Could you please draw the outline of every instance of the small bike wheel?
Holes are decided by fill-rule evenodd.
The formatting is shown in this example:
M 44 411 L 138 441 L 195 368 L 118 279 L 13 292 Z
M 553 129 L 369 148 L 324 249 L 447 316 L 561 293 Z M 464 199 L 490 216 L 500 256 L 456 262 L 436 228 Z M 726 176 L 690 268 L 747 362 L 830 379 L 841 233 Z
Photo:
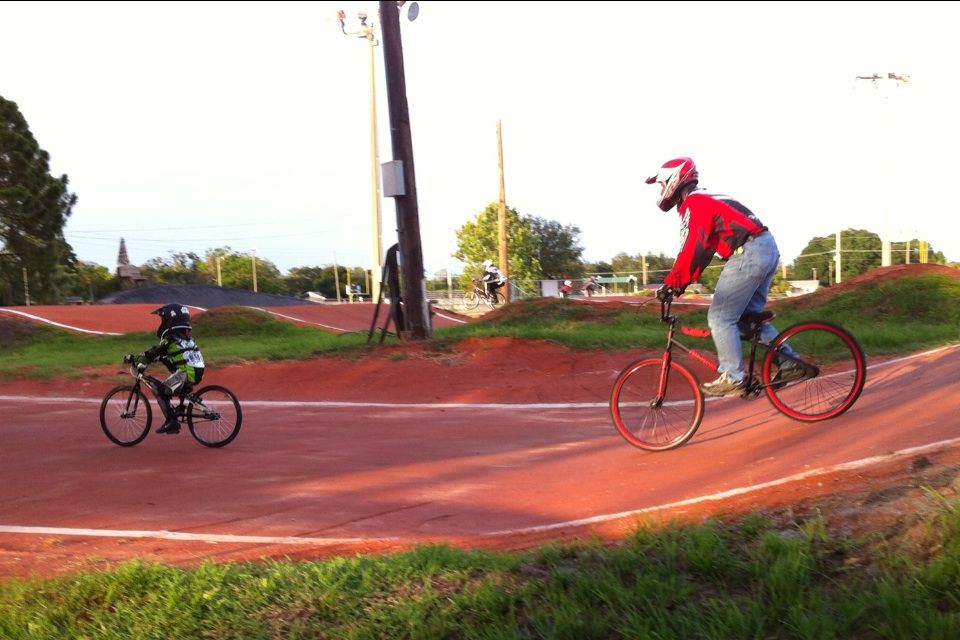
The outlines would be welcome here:
M 807 422 L 819 421 L 839 416 L 852 407 L 862 392 L 866 379 L 866 358 L 862 349 L 853 336 L 843 328 L 828 322 L 810 321 L 796 324 L 786 329 L 774 341 L 762 364 L 762 377 L 768 398 L 777 410 L 795 420 Z M 801 371 L 794 376 L 786 375 L 785 382 L 777 382 L 778 366 L 791 359 L 778 351 L 785 343 L 799 354 Z
M 480 302 L 480 298 L 475 290 L 464 295 L 463 302 L 465 306 L 468 310 L 472 310 L 477 308 Z
M 210 385 L 199 390 L 190 395 L 187 417 L 190 432 L 196 440 L 205 446 L 215 448 L 227 445 L 238 435 L 242 421 L 242 413 L 239 401 L 231 391 L 219 385 Z
M 663 451 L 679 447 L 692 437 L 700 425 L 704 411 L 704 398 L 695 377 L 685 366 L 672 361 L 665 371 L 663 359 L 635 360 L 618 375 L 611 392 L 610 403 L 611 416 L 618 432 L 631 445 L 649 451 Z
M 135 389 L 133 385 L 117 386 L 108 392 L 101 403 L 99 415 L 102 429 L 106 436 L 115 444 L 127 447 L 135 445 L 142 441 L 148 434 L 152 421 L 152 409 L 144 393 L 139 389 Z

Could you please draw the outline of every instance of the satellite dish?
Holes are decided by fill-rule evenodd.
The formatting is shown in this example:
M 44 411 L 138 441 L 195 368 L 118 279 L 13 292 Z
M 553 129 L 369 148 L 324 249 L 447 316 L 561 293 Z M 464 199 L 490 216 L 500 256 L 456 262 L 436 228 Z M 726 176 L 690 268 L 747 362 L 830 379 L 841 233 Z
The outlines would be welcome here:
M 409 21 L 414 21 L 418 17 L 419 13 L 419 4 L 415 1 L 410 4 L 408 8 L 407 16 Z

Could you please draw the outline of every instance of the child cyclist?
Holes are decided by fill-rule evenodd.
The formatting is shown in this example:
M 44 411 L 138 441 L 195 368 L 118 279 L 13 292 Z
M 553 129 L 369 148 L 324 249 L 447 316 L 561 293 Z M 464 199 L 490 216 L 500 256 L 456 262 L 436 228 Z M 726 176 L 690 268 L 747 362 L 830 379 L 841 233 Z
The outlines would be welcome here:
M 156 333 L 160 343 L 135 356 L 126 356 L 124 361 L 148 364 L 158 360 L 166 366 L 171 375 L 164 380 L 158 394 L 158 403 L 165 417 L 164 423 L 155 433 L 177 434 L 180 430 L 179 421 L 171 402 L 174 396 L 184 394 L 194 385 L 201 381 L 204 370 L 204 361 L 200 350 L 191 334 L 192 329 L 188 307 L 178 304 L 168 304 L 150 312 L 160 316 L 160 323 Z

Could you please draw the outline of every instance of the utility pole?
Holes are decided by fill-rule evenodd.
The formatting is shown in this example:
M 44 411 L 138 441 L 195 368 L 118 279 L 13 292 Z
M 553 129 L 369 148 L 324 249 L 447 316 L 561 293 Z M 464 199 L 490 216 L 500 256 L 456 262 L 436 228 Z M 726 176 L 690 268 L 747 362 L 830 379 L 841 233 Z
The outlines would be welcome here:
M 841 231 L 836 231 L 835 250 L 836 283 L 839 284 L 841 283 Z
M 882 239 L 881 266 L 891 266 L 892 262 L 891 227 L 890 221 L 891 215 L 890 209 L 892 199 L 888 196 L 886 205 L 884 209 L 884 227 Z M 893 81 L 897 87 L 905 85 L 910 82 L 910 76 L 906 74 L 898 74 L 891 72 L 884 75 L 874 73 L 868 76 L 856 76 L 856 80 L 871 81 L 877 90 L 879 81 Z M 890 116 L 889 91 L 883 93 L 884 129 L 891 130 Z M 889 149 L 884 153 L 888 174 L 882 178 L 888 186 L 896 183 L 893 179 L 893 172 L 890 166 L 892 154 Z M 837 277 L 837 282 L 840 283 L 840 273 L 838 268 Z
M 256 252 L 255 248 L 251 251 L 252 267 L 252 274 L 253 292 L 257 293 L 257 280 L 256 257 Z
M 218 255 L 216 258 L 217 282 L 218 287 L 222 287 L 221 269 L 222 257 Z
M 338 272 L 339 268 L 336 256 L 336 254 L 334 254 L 333 274 L 335 282 L 335 289 L 337 301 L 339 304 L 341 301 L 341 295 L 339 287 L 339 276 Z
M 497 126 L 498 164 L 499 182 L 498 232 L 498 240 L 499 252 L 498 261 L 500 269 L 504 276 L 509 276 L 507 225 L 505 190 L 501 123 L 498 119 Z M 510 288 L 508 283 L 505 293 L 505 301 L 510 302 Z
M 415 340 L 422 340 L 432 336 L 425 285 L 412 140 L 405 84 L 405 75 L 399 18 L 400 10 L 396 0 L 380 0 L 379 4 L 392 145 L 394 160 L 399 161 L 402 174 L 402 192 L 394 195 L 397 216 L 404 310 L 407 329 L 405 337 Z

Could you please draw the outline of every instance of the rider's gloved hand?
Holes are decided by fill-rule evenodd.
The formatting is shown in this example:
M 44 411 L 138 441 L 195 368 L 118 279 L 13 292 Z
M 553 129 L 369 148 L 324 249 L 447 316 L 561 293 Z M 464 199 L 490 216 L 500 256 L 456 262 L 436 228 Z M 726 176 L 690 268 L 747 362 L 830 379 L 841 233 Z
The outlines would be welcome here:
M 664 301 L 673 296 L 675 291 L 670 287 L 665 284 L 659 287 L 656 291 L 656 298 L 660 301 Z

